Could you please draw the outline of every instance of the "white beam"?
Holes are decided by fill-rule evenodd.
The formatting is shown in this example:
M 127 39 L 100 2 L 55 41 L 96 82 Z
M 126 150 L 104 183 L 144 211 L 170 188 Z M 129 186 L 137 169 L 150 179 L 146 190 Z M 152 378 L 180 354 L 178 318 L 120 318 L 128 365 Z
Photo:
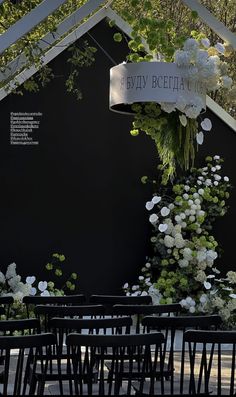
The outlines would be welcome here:
M 45 51 L 48 47 L 53 45 L 65 34 L 75 26 L 79 24 L 82 20 L 97 9 L 105 0 L 88 0 L 85 4 L 78 9 L 59 24 L 56 31 L 52 33 L 50 32 L 40 39 L 36 46 L 41 50 Z M 22 69 L 23 67 L 27 65 L 28 61 L 26 56 L 23 53 L 17 57 L 9 63 L 6 67 L 4 72 L 0 72 L 0 82 L 8 79 Z
M 98 11 L 90 18 L 85 22 L 70 33 L 59 42 L 54 47 L 49 49 L 41 59 L 42 61 L 42 67 L 48 63 L 56 57 L 62 52 L 69 46 L 77 40 L 92 28 L 98 23 L 106 17 L 106 11 L 104 7 Z M 19 86 L 35 74 L 38 70 L 34 65 L 29 68 L 24 70 L 15 77 L 7 86 L 0 89 L 0 101 Z
M 236 120 L 219 105 L 211 98 L 208 95 L 206 99 L 206 104 L 208 108 L 222 120 L 230 127 L 232 128 L 232 130 L 236 132 Z
M 230 31 L 227 27 L 214 16 L 211 13 L 206 7 L 200 4 L 198 0 L 182 0 L 182 2 L 186 5 L 192 10 L 197 12 L 199 17 L 218 35 L 221 39 L 230 43 L 236 51 L 236 35 Z
M 8 48 L 14 43 L 26 34 L 46 18 L 68 0 L 44 0 L 44 1 L 20 19 L 5 32 L 0 36 L 0 54 Z

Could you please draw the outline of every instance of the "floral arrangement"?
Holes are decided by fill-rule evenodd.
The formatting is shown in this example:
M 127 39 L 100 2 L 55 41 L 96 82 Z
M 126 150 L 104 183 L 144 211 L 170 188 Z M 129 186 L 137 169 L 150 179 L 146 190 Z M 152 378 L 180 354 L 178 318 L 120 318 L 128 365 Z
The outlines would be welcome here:
M 152 7 L 150 2 L 146 2 L 144 6 L 146 16 L 137 21 L 133 22 L 132 38 L 128 44 L 130 50 L 126 62 L 156 62 L 158 75 L 158 62 L 174 62 L 183 71 L 180 86 L 176 87 L 178 92 L 177 99 L 173 103 L 166 102 L 134 103 L 132 107 L 134 118 L 131 135 L 136 137 L 142 130 L 154 140 L 161 163 L 161 168 L 163 172 L 162 183 L 166 185 L 169 179 L 173 180 L 178 165 L 185 171 L 194 166 L 195 154 L 198 145 L 203 143 L 204 131 L 211 131 L 211 122 L 204 123 L 201 113 L 204 111 L 205 106 L 203 98 L 206 93 L 214 93 L 219 90 L 229 90 L 229 95 L 235 98 L 235 89 L 232 85 L 233 81 L 228 75 L 228 69 L 223 57 L 228 57 L 232 52 L 232 47 L 227 43 L 218 43 L 211 45 L 210 41 L 201 32 L 191 31 L 191 37 L 177 37 L 173 32 L 173 26 L 174 22 L 170 20 L 166 21 L 155 19 L 148 14 Z M 191 100 L 187 99 L 182 86 L 198 86 L 196 93 Z M 119 42 L 122 38 L 121 33 L 116 33 L 113 38 Z M 138 2 L 132 1 L 131 6 L 139 8 Z M 192 17 L 196 20 L 198 14 L 194 13 Z M 199 115 L 200 124 L 197 119 Z
M 55 287 L 58 282 L 58 278 L 55 282 L 51 280 L 49 281 L 37 281 L 36 276 L 27 276 L 24 283 L 22 277 L 16 273 L 16 264 L 13 263 L 8 266 L 5 275 L 0 271 L 0 296 L 11 296 L 15 299 L 11 311 L 11 316 L 14 318 L 19 318 L 26 317 L 25 307 L 22 302 L 24 296 L 33 296 L 37 295 L 44 296 L 61 296 L 68 292 L 75 292 L 78 288 L 78 277 L 77 273 L 72 273 L 68 279 L 59 287 Z M 63 272 L 62 265 L 65 260 L 65 256 L 61 254 L 53 253 L 50 262 L 45 266 L 46 270 L 51 272 L 53 276 L 59 278 L 63 276 Z
M 173 185 L 171 194 L 167 194 L 167 188 L 163 187 L 160 195 L 155 193 L 150 201 L 146 202 L 146 208 L 150 213 L 149 220 L 153 227 L 153 233 L 151 240 L 154 250 L 154 256 L 148 260 L 143 268 L 137 285 L 130 286 L 126 282 L 124 289 L 127 295 L 151 295 L 154 304 L 178 302 L 190 313 L 219 313 L 227 323 L 235 324 L 236 296 L 236 272 L 229 271 L 223 279 L 220 275 L 220 271 L 214 263 L 219 255 L 218 244 L 211 232 L 213 224 L 216 218 L 224 216 L 227 211 L 226 201 L 229 197 L 231 187 L 228 176 L 221 176 L 223 159 L 217 156 L 206 158 L 206 166 L 198 169 L 192 169 L 187 176 L 182 177 Z M 144 176 L 143 181 L 148 179 Z

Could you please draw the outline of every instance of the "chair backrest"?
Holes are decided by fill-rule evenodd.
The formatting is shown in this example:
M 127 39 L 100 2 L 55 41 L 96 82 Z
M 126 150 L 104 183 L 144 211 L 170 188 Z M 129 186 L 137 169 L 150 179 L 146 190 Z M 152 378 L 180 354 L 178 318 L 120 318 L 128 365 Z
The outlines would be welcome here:
M 194 394 L 199 395 L 200 393 L 206 395 L 225 395 L 234 396 L 236 393 L 235 370 L 236 350 L 236 331 L 205 331 L 194 330 L 184 332 L 184 346 L 187 342 L 190 366 L 189 389 L 189 394 Z M 183 381 L 185 378 L 184 373 L 182 377 Z
M 76 305 L 81 305 L 85 303 L 86 299 L 85 295 L 81 294 L 77 295 L 56 296 L 25 296 L 23 299 L 23 303 L 25 303 L 27 312 L 27 316 L 29 317 L 29 309 L 32 304 L 33 308 L 37 305 L 69 305 L 67 306 Z
M 41 330 L 40 325 L 40 321 L 37 319 L 25 319 L 21 320 L 5 320 L 0 321 L 0 332 L 1 332 L 5 335 L 12 335 L 16 332 L 22 335 L 39 334 Z
M 150 296 L 136 296 L 114 295 L 91 295 L 89 299 L 89 303 L 92 304 L 101 304 L 105 306 L 106 308 L 106 313 L 111 315 L 112 311 L 112 307 L 117 304 L 128 305 L 147 305 L 152 303 L 152 300 Z
M 0 336 L 0 349 L 4 351 L 4 358 L 1 375 L 1 383 L 3 383 L 3 388 L 2 395 L 32 395 L 32 391 L 30 386 L 27 386 L 29 374 L 29 368 L 31 362 L 33 370 L 30 376 L 35 377 L 36 365 L 37 367 L 37 374 L 39 370 L 44 378 L 45 373 L 46 375 L 48 365 L 47 361 L 51 354 L 45 355 L 43 361 L 42 354 L 42 348 L 46 348 L 50 352 L 51 346 L 55 344 L 55 335 L 47 333 L 49 334 L 45 334 L 22 336 Z M 43 392 L 44 384 L 42 383 L 38 390 L 38 394 L 42 396 Z M 15 363 L 15 371 L 11 371 L 11 377 L 9 377 L 10 369 L 12 369 Z M 15 349 L 19 350 L 17 356 L 12 354 Z M 37 366 L 38 361 L 41 364 Z
M 165 337 L 165 341 L 163 351 L 164 360 L 167 360 L 167 373 L 169 374 L 170 384 L 170 393 L 174 393 L 174 382 L 175 370 L 174 372 L 175 365 L 176 353 L 178 349 L 181 353 L 181 368 L 182 370 L 184 359 L 184 349 L 183 336 L 184 332 L 188 329 L 203 329 L 207 330 L 212 329 L 216 330 L 222 323 L 221 317 L 217 315 L 208 315 L 204 316 L 188 316 L 166 317 L 161 317 L 147 316 L 142 320 L 142 324 L 144 328 L 147 332 L 156 331 L 163 332 Z M 177 338 L 179 343 L 179 347 L 177 349 Z M 179 357 L 179 351 L 178 354 Z
M 3 315 L 5 315 L 5 311 L 4 307 L 1 307 L 0 305 L 0 316 Z
M 55 317 L 71 317 L 71 318 L 75 317 L 80 318 L 87 317 L 92 318 L 103 317 L 105 314 L 105 310 L 104 306 L 100 305 L 93 305 L 71 306 L 63 306 L 39 305 L 35 307 L 35 313 L 36 317 L 40 319 L 43 326 L 44 331 L 49 331 L 48 324 L 50 318 Z
M 121 316 L 123 315 L 136 316 L 136 327 L 135 331 L 136 333 L 140 333 L 141 329 L 141 321 L 144 316 L 152 315 L 163 316 L 161 315 L 170 316 L 171 314 L 178 315 L 181 311 L 181 305 L 179 304 L 174 304 L 152 305 L 130 305 L 126 304 L 128 305 L 114 305 L 112 309 L 114 315 Z
M 69 333 L 92 334 L 98 335 L 101 334 L 105 335 L 126 334 L 130 334 L 130 329 L 132 325 L 132 321 L 131 317 L 121 317 L 120 318 L 116 318 L 88 319 L 79 319 L 57 318 L 53 318 L 49 321 L 48 326 L 51 332 L 57 335 L 57 342 L 58 350 L 60 354 L 63 352 L 63 343 L 66 337 Z
M 14 300 L 12 296 L 1 296 L 0 299 L 0 303 L 1 307 L 4 307 L 5 309 L 6 318 L 8 319 L 9 317 L 11 305 L 14 303 Z
M 72 396 L 74 390 L 75 394 L 100 395 L 130 395 L 132 390 L 131 385 L 133 378 L 133 373 L 134 357 L 139 366 L 140 391 L 142 390 L 145 379 L 150 379 L 150 395 L 155 390 L 153 389 L 158 360 L 161 368 L 163 363 L 161 349 L 164 338 L 161 333 L 152 333 L 154 334 L 122 335 L 90 335 L 68 334 L 66 341 L 68 349 L 68 360 L 71 360 L 68 366 L 73 375 L 73 382 L 71 382 L 69 391 Z M 111 373 L 108 382 L 106 378 L 104 365 L 107 355 L 107 350 L 112 351 L 111 358 Z M 94 383 L 93 378 L 93 371 L 95 363 L 98 370 L 98 384 Z M 126 377 L 125 382 L 122 382 L 121 372 L 126 362 Z M 86 367 L 86 378 L 81 376 L 84 366 Z M 160 372 L 160 379 L 163 386 L 163 378 Z M 85 349 L 85 359 L 83 360 L 83 352 Z M 96 355 L 99 349 L 99 356 Z M 140 352 L 139 357 L 137 352 Z

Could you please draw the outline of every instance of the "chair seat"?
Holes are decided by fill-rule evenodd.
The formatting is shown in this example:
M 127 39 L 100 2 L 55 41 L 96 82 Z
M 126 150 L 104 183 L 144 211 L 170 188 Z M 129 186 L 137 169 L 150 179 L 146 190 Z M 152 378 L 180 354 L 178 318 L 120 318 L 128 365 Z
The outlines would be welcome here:
M 138 362 L 134 361 L 133 363 L 132 372 L 132 377 L 133 379 L 138 378 L 139 374 L 143 371 L 142 370 L 139 365 Z M 129 370 L 130 366 L 128 361 L 123 363 L 122 374 L 122 378 L 128 377 L 129 375 Z M 165 377 L 169 377 L 171 375 L 172 371 L 168 368 L 168 364 L 165 363 L 164 366 L 163 370 L 163 374 Z M 111 371 L 111 363 L 110 361 L 106 361 L 105 364 L 109 372 Z M 157 375 L 160 374 L 160 365 L 161 364 L 157 363 L 157 367 L 156 371 Z M 119 370 L 120 372 L 120 365 L 118 365 Z M 147 377 L 148 375 L 148 370 L 147 372 Z

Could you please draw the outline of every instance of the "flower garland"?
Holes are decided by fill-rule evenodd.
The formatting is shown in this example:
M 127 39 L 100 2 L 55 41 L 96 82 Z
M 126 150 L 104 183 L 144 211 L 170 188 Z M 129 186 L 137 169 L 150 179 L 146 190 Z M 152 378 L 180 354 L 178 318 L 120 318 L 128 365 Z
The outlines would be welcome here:
M 154 304 L 178 302 L 190 313 L 219 313 L 224 320 L 233 324 L 235 320 L 233 312 L 236 308 L 236 272 L 229 271 L 224 279 L 220 277 L 220 272 L 214 263 L 218 256 L 218 244 L 211 232 L 213 223 L 217 217 L 224 216 L 227 211 L 226 201 L 229 197 L 229 191 L 231 187 L 228 176 L 221 176 L 223 159 L 217 156 L 206 158 L 206 166 L 199 169 L 192 169 L 190 173 L 173 185 L 171 196 L 166 194 L 166 188 L 162 189 L 161 195 L 155 194 L 146 204 L 146 209 L 152 212 L 149 216 L 149 220 L 153 226 L 153 235 L 151 239 L 154 250 L 154 256 L 150 258 L 143 268 L 137 285 L 130 286 L 126 282 L 124 289 L 127 295 L 151 295 Z
M 26 296 L 33 296 L 37 295 L 44 296 L 60 296 L 64 295 L 66 291 L 75 292 L 78 287 L 77 283 L 78 281 L 78 277 L 77 273 L 72 273 L 63 286 L 59 287 L 56 287 L 57 282 L 49 281 L 37 281 L 36 276 L 27 276 L 24 283 L 22 277 L 16 273 L 16 263 L 11 263 L 7 268 L 6 273 L 0 272 L 0 296 L 13 296 L 14 302 L 11 308 L 11 318 L 22 318 L 26 317 L 26 309 L 22 302 L 23 298 Z M 54 253 L 49 263 L 45 266 L 46 270 L 53 272 L 54 276 L 59 277 L 63 276 L 63 272 L 62 265 L 65 260 L 65 255 Z

